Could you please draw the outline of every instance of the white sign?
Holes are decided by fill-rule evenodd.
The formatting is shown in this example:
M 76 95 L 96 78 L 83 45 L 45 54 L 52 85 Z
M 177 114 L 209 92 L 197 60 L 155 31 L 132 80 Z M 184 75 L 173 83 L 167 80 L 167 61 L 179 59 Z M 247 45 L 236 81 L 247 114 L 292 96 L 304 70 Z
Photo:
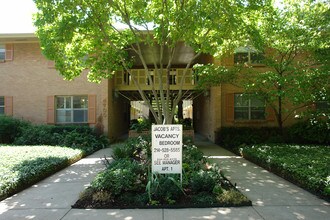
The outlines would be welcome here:
M 182 125 L 152 125 L 152 173 L 159 173 L 164 174 L 177 173 L 182 174 Z

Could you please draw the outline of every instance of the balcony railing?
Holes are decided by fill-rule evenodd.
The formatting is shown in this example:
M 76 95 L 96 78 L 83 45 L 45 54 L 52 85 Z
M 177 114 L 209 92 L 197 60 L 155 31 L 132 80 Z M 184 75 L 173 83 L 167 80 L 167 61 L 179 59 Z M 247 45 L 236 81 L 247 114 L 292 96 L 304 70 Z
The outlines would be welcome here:
M 115 77 L 115 88 L 118 90 L 137 90 L 137 89 L 133 82 L 132 77 L 134 77 L 139 84 L 143 90 L 151 90 L 152 88 L 151 86 L 152 84 L 147 74 L 144 69 L 132 69 L 129 73 L 125 71 L 120 71 L 116 72 Z M 180 90 L 181 82 L 183 75 L 185 69 L 177 69 L 172 69 L 170 73 L 170 79 L 169 77 L 170 85 L 170 90 Z M 188 69 L 188 71 L 185 76 L 183 83 L 182 90 L 190 90 L 194 88 L 195 84 L 195 80 L 193 74 L 192 69 Z M 156 89 L 158 88 L 160 81 L 157 73 L 153 70 L 149 70 L 149 73 L 154 83 Z M 163 85 L 166 85 L 167 79 L 165 70 L 162 75 L 162 79 Z

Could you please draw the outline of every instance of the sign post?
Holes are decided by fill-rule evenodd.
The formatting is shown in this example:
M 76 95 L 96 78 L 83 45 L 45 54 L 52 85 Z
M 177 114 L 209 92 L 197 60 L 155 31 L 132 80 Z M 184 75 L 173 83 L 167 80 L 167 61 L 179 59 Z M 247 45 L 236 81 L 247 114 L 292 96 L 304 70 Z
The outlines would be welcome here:
M 152 173 L 169 174 L 177 173 L 181 175 L 181 182 L 182 180 L 182 125 L 152 125 Z

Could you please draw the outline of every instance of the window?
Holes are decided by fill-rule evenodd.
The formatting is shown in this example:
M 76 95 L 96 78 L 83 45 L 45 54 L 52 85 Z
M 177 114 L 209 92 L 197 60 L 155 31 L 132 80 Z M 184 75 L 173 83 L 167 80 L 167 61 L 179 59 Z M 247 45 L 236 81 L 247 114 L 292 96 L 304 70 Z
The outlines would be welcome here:
M 257 50 L 252 47 L 240 47 L 236 49 L 234 55 L 234 63 L 237 64 L 243 64 L 247 63 L 252 64 L 262 64 L 264 60 L 264 53 Z
M 248 94 L 235 94 L 234 99 L 234 119 L 237 120 L 265 120 L 265 102 L 261 100 L 256 95 Z
M 0 115 L 4 115 L 5 113 L 5 101 L 3 96 L 0 96 Z
M 56 122 L 59 123 L 87 123 L 88 121 L 88 100 L 87 96 L 57 96 L 56 99 Z
M 6 56 L 5 57 L 6 54 L 5 45 L 1 44 L 0 45 L 0 60 L 5 60 Z

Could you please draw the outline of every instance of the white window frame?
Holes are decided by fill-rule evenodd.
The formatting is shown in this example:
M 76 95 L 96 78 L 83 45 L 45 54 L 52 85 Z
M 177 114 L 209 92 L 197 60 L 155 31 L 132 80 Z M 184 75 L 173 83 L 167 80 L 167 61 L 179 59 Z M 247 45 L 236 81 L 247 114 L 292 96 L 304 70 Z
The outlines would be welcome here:
M 4 115 L 5 113 L 5 97 L 4 96 L 0 96 L 0 99 L 3 99 L 3 105 L 0 104 L 0 109 L 4 109 L 1 111 L 0 110 L 0 115 Z
M 245 121 L 246 120 L 251 121 L 266 120 L 266 114 L 265 101 L 263 107 L 257 106 L 252 106 L 252 98 L 255 97 L 253 94 L 235 93 L 234 96 L 234 120 L 240 121 L 239 120 Z M 253 108 L 263 108 L 263 114 L 264 116 L 265 117 L 256 119 L 252 118 L 252 116 Z M 238 108 L 247 108 L 248 114 L 248 118 L 237 118 L 236 114 Z M 248 96 L 248 104 L 245 106 L 236 106 L 237 103 L 236 100 L 239 96 Z
M 59 124 L 87 124 L 88 122 L 88 96 L 86 95 L 76 95 L 72 96 L 56 96 L 56 123 Z M 86 99 L 87 103 L 86 102 L 86 107 L 82 108 L 74 108 L 74 103 L 73 101 L 75 97 L 82 97 Z M 66 111 L 70 112 L 70 121 L 60 121 L 58 118 L 58 111 Z M 84 116 L 85 121 L 75 122 L 74 119 L 75 111 L 85 111 Z M 60 98 L 64 98 L 64 106 L 63 108 L 59 108 L 58 105 L 58 99 Z M 70 106 L 69 107 L 65 106 L 67 105 L 67 100 L 69 100 L 70 104 Z

